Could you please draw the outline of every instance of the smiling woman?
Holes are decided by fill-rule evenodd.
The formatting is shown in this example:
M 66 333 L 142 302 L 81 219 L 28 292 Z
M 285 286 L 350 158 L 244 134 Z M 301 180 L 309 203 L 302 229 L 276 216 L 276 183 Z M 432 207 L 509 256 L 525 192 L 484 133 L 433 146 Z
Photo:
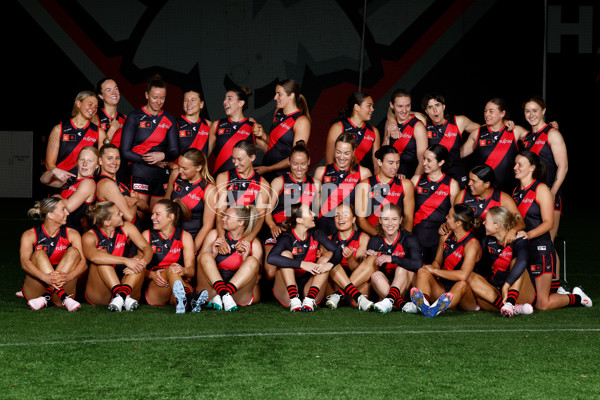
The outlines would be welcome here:
M 347 100 L 347 104 L 346 108 L 339 112 L 334 122 L 328 131 L 325 162 L 329 164 L 333 162 L 335 157 L 335 148 L 338 137 L 343 133 L 351 134 L 356 143 L 355 152 L 356 162 L 368 169 L 372 171 L 378 172 L 378 168 L 375 161 L 374 155 L 380 146 L 380 138 L 378 129 L 371 125 L 369 122 L 374 111 L 374 102 L 371 96 L 366 93 L 358 91 L 350 95 Z
M 62 303 L 68 311 L 76 311 L 81 307 L 80 303 L 71 298 L 75 293 L 77 279 L 86 269 L 86 261 L 82 251 L 81 237 L 77 231 L 66 227 L 67 217 L 69 213 L 65 201 L 57 197 L 48 197 L 36 203 L 34 207 L 28 211 L 30 215 L 37 216 L 43 220 L 42 224 L 23 233 L 20 245 L 20 254 L 21 266 L 26 275 L 22 290 L 24 296 L 33 310 L 38 310 L 48 306 L 53 300 L 57 305 Z
M 80 149 L 86 146 L 94 146 L 98 147 L 98 144 L 103 142 L 106 136 L 104 131 L 91 121 L 96 114 L 98 106 L 98 100 L 95 94 L 90 91 L 82 91 L 77 96 L 75 100 L 72 112 L 72 118 L 68 121 L 62 122 L 54 127 L 49 135 L 45 161 L 46 171 L 52 171 L 55 177 L 64 183 L 71 177 L 74 177 L 77 171 L 77 159 Z

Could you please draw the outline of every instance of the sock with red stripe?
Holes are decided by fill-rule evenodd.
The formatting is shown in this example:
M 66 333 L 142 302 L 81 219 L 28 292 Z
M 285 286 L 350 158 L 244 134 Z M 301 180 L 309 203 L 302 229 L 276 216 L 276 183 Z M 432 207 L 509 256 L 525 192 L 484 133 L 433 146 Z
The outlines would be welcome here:
M 345 292 L 348 297 L 352 298 L 355 303 L 358 302 L 358 298 L 361 294 L 355 286 L 354 284 L 350 283 L 344 289 L 342 293 L 344 293 Z
M 568 297 L 569 295 L 569 302 L 568 306 L 581 306 L 581 296 L 572 294 L 567 294 Z
M 227 283 L 227 287 L 230 295 L 231 294 L 232 295 L 237 292 L 238 289 L 237 288 L 233 283 Z
M 115 298 L 118 295 L 122 297 L 125 300 L 126 297 L 131 294 L 132 290 L 131 286 L 130 286 L 126 284 L 117 284 L 119 285 L 115 285 L 112 289 L 112 293 Z
M 394 305 L 398 308 L 402 308 L 402 306 L 407 302 L 401 296 L 400 289 L 394 286 L 392 286 L 389 291 L 388 295 L 385 297 L 391 299 Z
M 556 293 L 560 287 L 560 281 L 556 279 L 553 279 L 551 282 L 550 293 Z
M 498 308 L 501 308 L 503 305 L 502 297 L 501 296 L 497 296 L 497 297 L 494 301 L 493 305 Z
M 290 298 L 291 299 L 295 297 L 299 297 L 297 285 L 291 285 L 287 287 L 288 294 Z
M 218 295 L 223 296 L 229 293 L 228 287 L 226 283 L 222 280 L 217 280 L 219 281 L 214 282 L 213 287 L 215 291 L 216 291 Z
M 309 290 L 306 297 L 314 299 L 318 296 L 320 290 L 319 288 L 315 286 L 311 286 L 309 289 Z
M 519 295 L 519 291 L 515 289 L 511 289 L 508 291 L 507 298 L 507 303 L 511 303 L 513 306 L 516 305 L 516 302 Z

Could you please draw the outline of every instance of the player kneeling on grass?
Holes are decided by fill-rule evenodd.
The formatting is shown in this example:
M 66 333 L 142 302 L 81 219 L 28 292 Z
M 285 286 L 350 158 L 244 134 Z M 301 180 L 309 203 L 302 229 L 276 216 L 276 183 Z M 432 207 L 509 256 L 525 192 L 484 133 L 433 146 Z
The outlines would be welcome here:
M 483 256 L 475 268 L 482 273 L 472 272 L 467 282 L 472 290 L 477 302 L 483 310 L 500 311 L 503 316 L 508 317 L 515 315 L 533 313 L 533 308 L 531 304 L 535 297 L 535 290 L 528 275 L 527 268 L 529 256 L 527 239 L 520 237 L 508 244 L 508 233 L 517 223 L 521 219 L 520 215 L 515 215 L 504 206 L 494 206 L 488 210 L 484 222 L 486 235 L 481 243 Z
M 333 294 L 327 295 L 326 306 L 332 309 L 336 309 L 343 298 L 350 299 L 361 311 L 367 311 L 373 304 L 367 297 L 370 290 L 370 276 L 372 272 L 370 266 L 361 263 L 365 256 L 369 239 L 369 235 L 357 229 L 356 222 L 356 217 L 352 206 L 343 204 L 337 207 L 334 218 L 338 233 L 329 237 L 342 251 L 342 261 L 329 272 L 329 285 L 327 291 Z
M 93 227 L 83 235 L 83 251 L 85 256 L 90 262 L 85 294 L 89 303 L 95 305 L 108 305 L 109 310 L 119 312 L 124 308 L 128 311 L 132 311 L 138 307 L 138 301 L 147 265 L 153 257 L 153 251 L 149 244 L 134 225 L 129 222 L 123 220 L 123 214 L 113 202 L 107 201 L 91 205 L 88 209 L 88 216 Z M 138 252 L 135 257 L 130 257 L 130 241 L 136 246 Z
M 283 226 L 286 230 L 278 237 L 277 242 L 267 257 L 268 263 L 277 267 L 273 290 L 275 298 L 282 304 L 290 307 L 291 312 L 302 311 L 312 312 L 323 297 L 324 293 L 321 289 L 327 284 L 330 270 L 341 261 L 342 255 L 341 248 L 331 241 L 324 232 L 315 229 L 315 215 L 307 204 L 296 204 L 291 207 L 290 216 L 284 221 Z M 323 246 L 326 250 L 318 258 L 319 245 Z M 299 296 L 299 286 L 305 297 L 302 302 Z
M 150 305 L 176 304 L 176 313 L 181 314 L 186 312 L 187 300 L 187 294 L 193 292 L 189 280 L 195 276 L 195 248 L 193 236 L 181 228 L 179 223 L 182 218 L 187 219 L 191 214 L 189 210 L 181 200 L 160 199 L 153 208 L 151 216 L 152 228 L 143 232 L 143 236 L 150 244 L 154 253 L 153 257 L 147 267 L 146 274 L 147 283 L 145 293 L 146 302 Z
M 435 258 L 431 265 L 426 265 L 418 270 L 416 286 L 411 289 L 411 298 L 425 317 L 435 317 L 448 308 L 459 307 L 463 310 L 476 310 L 478 306 L 467 281 L 481 255 L 481 247 L 479 241 L 472 232 L 472 228 L 479 224 L 479 220 L 475 216 L 472 208 L 463 204 L 455 204 L 445 219 L 449 233 L 441 236 Z M 430 306 L 430 297 L 438 299 Z
M 208 290 L 208 295 L 211 299 L 207 307 L 217 310 L 234 311 L 238 309 L 238 304 L 244 306 L 251 305 L 253 301 L 253 290 L 258 277 L 263 250 L 259 240 L 255 238 L 250 242 L 244 240 L 253 230 L 258 217 L 256 208 L 252 205 L 247 206 L 235 205 L 226 210 L 220 221 L 225 232 L 225 238 L 219 238 L 217 229 L 211 230 L 207 235 L 198 258 L 197 286 L 198 290 Z M 228 252 L 222 252 L 222 243 L 227 243 Z
M 374 309 L 381 313 L 391 312 L 393 306 L 406 313 L 418 313 L 417 307 L 411 302 L 405 300 L 409 290 L 416 283 L 416 273 L 422 266 L 422 260 L 420 248 L 417 239 L 409 232 L 402 228 L 403 216 L 401 207 L 393 204 L 385 204 L 380 211 L 378 228 L 380 233 L 370 239 L 367 252 L 367 257 L 363 263 L 368 264 L 372 270 L 376 270 L 371 276 L 371 282 L 374 289 L 382 300 L 374 304 Z
M 67 218 L 69 214 L 65 201 L 57 197 L 48 197 L 36 203 L 28 212 L 29 216 L 37 216 L 43 220 L 42 224 L 23 232 L 20 243 L 20 256 L 21 266 L 26 275 L 22 289 L 22 293 L 28 301 L 28 305 L 34 310 L 38 310 L 51 304 L 62 305 L 69 311 L 77 311 L 82 305 L 71 297 L 75 293 L 77 278 L 86 270 L 86 261 L 83 256 L 81 244 L 81 237 L 77 231 L 66 227 Z

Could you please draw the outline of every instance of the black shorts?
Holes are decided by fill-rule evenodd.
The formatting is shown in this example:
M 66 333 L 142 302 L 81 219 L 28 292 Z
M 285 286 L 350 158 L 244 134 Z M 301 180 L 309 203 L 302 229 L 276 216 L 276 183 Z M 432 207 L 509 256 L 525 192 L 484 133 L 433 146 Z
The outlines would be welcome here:
M 540 240 L 530 243 L 529 249 L 530 255 L 529 260 L 530 262 L 529 271 L 532 281 L 541 275 L 551 273 L 553 278 L 556 278 L 556 259 L 555 250 L 552 242 L 549 240 Z
M 157 177 L 153 178 L 149 178 L 137 176 L 131 176 L 131 189 L 136 192 L 141 194 L 146 195 L 153 197 L 164 197 L 168 183 L 168 174 L 165 173 L 164 176 Z

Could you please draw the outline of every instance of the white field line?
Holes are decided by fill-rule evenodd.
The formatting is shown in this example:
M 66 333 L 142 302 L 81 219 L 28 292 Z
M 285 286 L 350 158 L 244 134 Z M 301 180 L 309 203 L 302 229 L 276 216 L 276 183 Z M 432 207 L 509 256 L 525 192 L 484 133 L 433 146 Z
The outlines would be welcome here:
M 138 337 L 106 338 L 74 340 L 65 340 L 28 342 L 0 343 L 0 347 L 20 347 L 43 346 L 74 344 L 72 345 L 85 344 L 120 343 L 129 342 L 144 342 L 178 340 L 191 340 L 256 337 L 280 337 L 303 336 L 327 336 L 350 335 L 407 335 L 430 334 L 479 334 L 502 333 L 547 333 L 570 332 L 600 332 L 600 328 L 575 328 L 557 329 L 551 328 L 545 329 L 467 329 L 449 330 L 445 329 L 441 330 L 413 330 L 401 331 L 385 330 L 379 331 L 375 330 L 371 331 L 335 331 L 313 332 L 269 332 L 247 333 L 217 334 L 211 334 L 187 336 Z

